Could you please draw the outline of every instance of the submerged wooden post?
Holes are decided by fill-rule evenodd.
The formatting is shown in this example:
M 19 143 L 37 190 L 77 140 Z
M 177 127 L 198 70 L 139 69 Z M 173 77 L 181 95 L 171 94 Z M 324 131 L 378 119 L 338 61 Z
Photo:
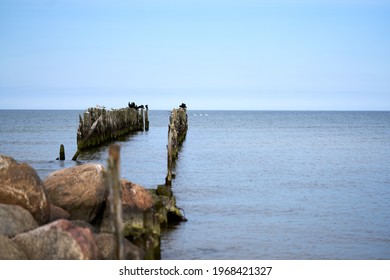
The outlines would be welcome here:
M 120 179 L 120 145 L 114 144 L 109 146 L 108 169 L 108 185 L 110 194 L 109 197 L 111 216 L 112 225 L 116 242 L 116 255 L 119 261 L 124 259 L 124 246 L 123 233 L 122 210 L 121 190 Z
M 59 160 L 65 160 L 65 149 L 63 144 L 60 145 Z

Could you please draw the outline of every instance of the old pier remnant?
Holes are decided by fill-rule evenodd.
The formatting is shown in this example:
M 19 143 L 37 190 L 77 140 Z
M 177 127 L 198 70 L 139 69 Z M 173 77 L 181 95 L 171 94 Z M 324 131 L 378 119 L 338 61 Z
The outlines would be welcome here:
M 71 259 L 161 259 L 161 235 L 166 226 L 187 220 L 178 206 L 170 186 L 164 185 L 150 190 L 124 179 L 120 179 L 120 147 L 112 144 L 109 149 L 107 170 L 101 164 L 84 164 L 62 169 L 52 173 L 42 182 L 32 167 L 25 164 L 20 164 L 11 158 L 0 155 L 0 213 L 0 249 L 0 259 L 52 259 L 56 260 Z M 169 127 L 169 156 L 172 164 L 176 160 L 180 144 L 184 141 L 188 126 L 186 108 L 181 107 L 172 111 Z M 111 226 L 114 221 L 114 230 Z
M 133 102 L 126 108 L 106 110 L 105 108 L 96 107 L 90 108 L 84 112 L 83 117 L 79 116 L 79 125 L 77 133 L 77 151 L 71 160 L 76 160 L 80 152 L 95 147 L 97 147 L 106 142 L 111 141 L 135 131 L 144 131 L 149 129 L 148 112 L 148 106 L 138 106 Z
M 186 137 L 188 128 L 188 117 L 186 111 L 187 107 L 184 103 L 180 105 L 179 109 L 173 109 L 170 116 L 170 122 L 168 128 L 168 134 L 167 157 L 167 173 L 165 186 L 171 186 L 171 183 L 173 175 L 173 166 L 175 161 L 178 157 L 179 149 L 180 146 L 184 141 Z

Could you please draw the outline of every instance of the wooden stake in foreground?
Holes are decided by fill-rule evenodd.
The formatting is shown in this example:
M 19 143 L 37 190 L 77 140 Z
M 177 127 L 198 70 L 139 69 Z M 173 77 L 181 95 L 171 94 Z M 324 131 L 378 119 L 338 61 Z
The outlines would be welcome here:
M 116 242 L 116 253 L 118 260 L 124 260 L 124 251 L 123 247 L 124 242 L 123 238 L 122 207 L 121 195 L 120 174 L 120 145 L 114 144 L 109 146 L 108 169 L 108 185 L 110 194 L 109 197 L 110 202 L 111 218 L 113 230 Z

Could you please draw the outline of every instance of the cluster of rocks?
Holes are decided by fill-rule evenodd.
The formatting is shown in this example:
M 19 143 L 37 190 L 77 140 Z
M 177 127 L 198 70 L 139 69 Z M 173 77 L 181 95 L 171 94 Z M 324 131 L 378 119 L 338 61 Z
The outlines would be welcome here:
M 42 181 L 32 167 L 24 163 L 19 163 L 7 156 L 0 155 L 0 259 L 115 259 L 115 240 L 111 225 L 110 208 L 108 200 L 107 175 L 106 169 L 102 165 L 96 164 L 86 164 L 64 169 L 54 172 Z M 149 190 L 123 179 L 121 181 L 123 218 L 125 242 L 124 251 L 126 259 L 160 259 L 160 239 L 161 229 L 171 222 L 183 220 L 183 216 L 177 207 L 174 197 L 157 194 L 157 190 Z

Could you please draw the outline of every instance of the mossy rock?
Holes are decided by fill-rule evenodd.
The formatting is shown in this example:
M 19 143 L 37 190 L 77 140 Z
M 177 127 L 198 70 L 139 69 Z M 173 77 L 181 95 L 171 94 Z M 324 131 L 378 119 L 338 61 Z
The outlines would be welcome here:
M 150 230 L 140 227 L 127 227 L 125 226 L 124 230 L 124 234 L 127 239 L 137 246 L 143 249 L 145 253 L 145 259 L 150 260 L 161 259 L 160 243 L 161 244 L 160 234 L 157 234 Z
M 157 195 L 170 197 L 172 196 L 172 192 L 171 188 L 165 185 L 158 185 L 156 193 L 157 193 Z
M 141 237 L 148 232 L 148 230 L 142 227 L 131 225 L 126 223 L 123 229 L 123 233 L 125 237 L 131 240 L 133 240 Z

